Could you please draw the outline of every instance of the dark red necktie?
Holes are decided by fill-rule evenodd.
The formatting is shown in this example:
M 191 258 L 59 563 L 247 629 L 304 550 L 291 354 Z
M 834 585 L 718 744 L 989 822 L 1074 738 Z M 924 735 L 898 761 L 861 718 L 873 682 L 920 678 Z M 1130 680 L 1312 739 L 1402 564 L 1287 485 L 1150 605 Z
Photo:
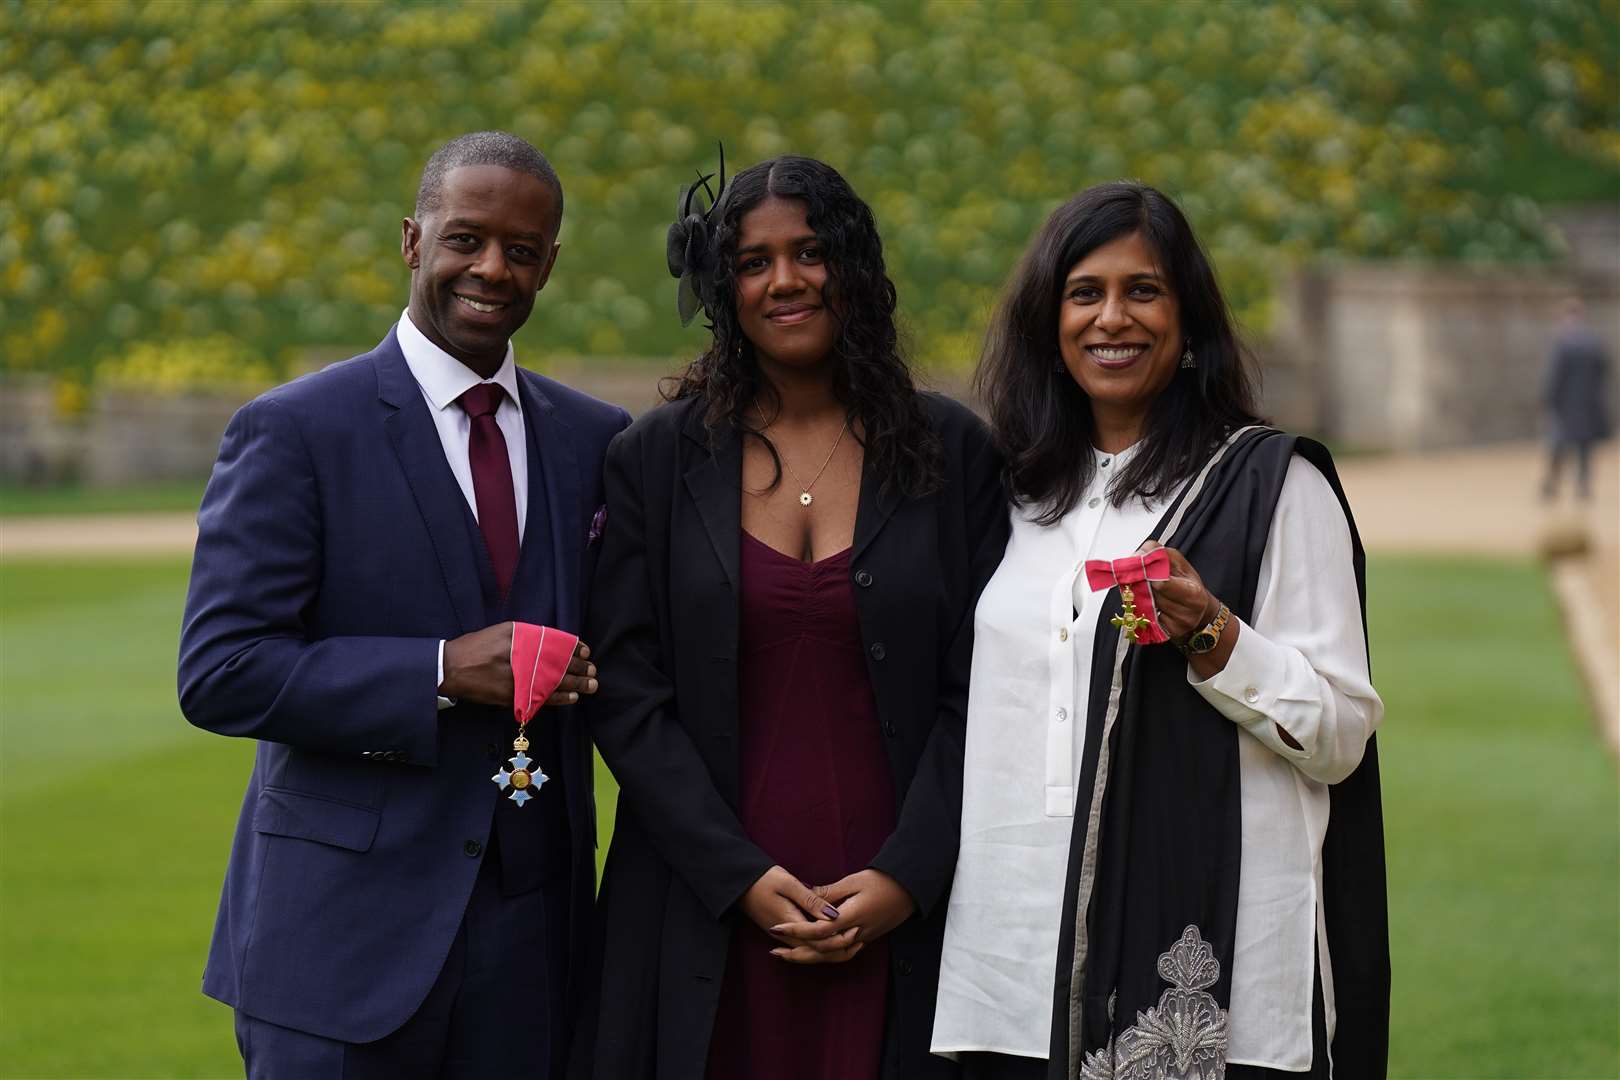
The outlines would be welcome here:
M 517 566 L 519 543 L 514 485 L 507 444 L 494 415 L 506 395 L 498 383 L 480 383 L 464 392 L 457 400 L 470 419 L 469 458 L 480 528 L 492 562 L 501 596 L 507 596 Z

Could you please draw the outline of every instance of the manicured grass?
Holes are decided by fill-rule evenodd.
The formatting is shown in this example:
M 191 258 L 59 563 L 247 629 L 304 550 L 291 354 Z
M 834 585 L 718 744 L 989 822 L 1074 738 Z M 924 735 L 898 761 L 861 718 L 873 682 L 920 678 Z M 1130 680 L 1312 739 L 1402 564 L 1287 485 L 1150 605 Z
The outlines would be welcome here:
M 179 511 L 194 512 L 200 503 L 207 477 L 194 480 L 161 484 L 111 488 L 91 488 L 79 486 L 28 487 L 11 484 L 0 485 L 0 518 L 52 515 Z
M 1620 1077 L 1620 806 L 1614 761 L 1597 735 L 1541 571 L 1537 567 L 1478 561 L 1378 560 L 1369 572 L 1374 681 L 1387 705 L 1385 728 L 1379 737 L 1385 806 L 1394 974 L 1392 1074 L 1409 1077 Z
M 1374 674 L 1389 710 L 1381 736 L 1395 973 L 1392 1075 L 1403 1078 L 1620 1076 L 1620 805 L 1614 765 L 1591 726 L 1541 573 L 1529 564 L 1377 559 L 1370 573 Z M 200 996 L 197 985 L 251 746 L 193 730 L 179 717 L 174 701 L 173 663 L 186 566 L 172 561 L 55 564 L 13 561 L 0 570 L 0 1077 L 187 1077 L 240 1075 L 228 1010 Z M 605 836 L 615 807 L 612 781 L 599 771 L 599 820 Z

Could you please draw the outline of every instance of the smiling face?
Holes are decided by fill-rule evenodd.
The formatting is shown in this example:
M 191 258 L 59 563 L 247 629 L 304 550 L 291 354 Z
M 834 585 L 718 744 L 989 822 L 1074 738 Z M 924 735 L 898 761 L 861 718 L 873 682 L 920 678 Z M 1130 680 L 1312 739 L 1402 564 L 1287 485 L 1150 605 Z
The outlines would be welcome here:
M 504 359 L 508 340 L 527 320 L 536 295 L 548 278 L 559 248 L 555 241 L 560 222 L 555 192 L 536 177 L 495 164 L 454 168 L 445 177 L 438 205 L 419 221 L 408 218 L 403 223 L 402 256 L 413 272 L 409 310 L 412 321 L 431 341 L 487 379 Z
M 754 347 L 761 364 L 803 368 L 821 364 L 832 354 L 839 330 L 835 313 L 829 309 L 827 293 L 830 279 L 823 246 L 808 222 L 806 207 L 800 200 L 770 197 L 745 214 L 740 221 L 734 262 L 737 315 L 740 327 Z
M 1059 347 L 1064 366 L 1089 398 L 1101 450 L 1116 451 L 1136 442 L 1151 404 L 1173 379 L 1184 346 L 1178 302 L 1148 241 L 1139 233 L 1132 233 L 1098 247 L 1070 268 L 1062 289 L 1058 319 Z

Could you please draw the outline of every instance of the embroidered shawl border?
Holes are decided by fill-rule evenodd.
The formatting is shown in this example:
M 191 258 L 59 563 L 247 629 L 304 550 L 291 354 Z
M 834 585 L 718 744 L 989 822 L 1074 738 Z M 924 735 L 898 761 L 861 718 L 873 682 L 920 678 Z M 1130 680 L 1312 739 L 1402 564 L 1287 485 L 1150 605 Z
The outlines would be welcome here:
M 1086 921 L 1095 881 L 1101 809 L 1108 778 L 1110 735 L 1117 719 L 1122 691 L 1123 666 L 1131 644 L 1121 634 L 1117 640 L 1112 679 L 1100 737 L 1099 752 L 1086 826 L 1076 904 L 1074 947 L 1070 978 L 1069 1009 L 1068 1067 L 1066 1073 L 1070 1080 L 1080 1080 L 1082 1065 L 1080 1034 L 1085 972 L 1089 944 L 1086 933 Z M 1266 430 L 1263 425 L 1248 425 L 1232 433 L 1191 482 L 1160 535 L 1168 540 L 1173 537 L 1188 509 L 1195 503 L 1209 476 L 1234 445 L 1250 432 Z

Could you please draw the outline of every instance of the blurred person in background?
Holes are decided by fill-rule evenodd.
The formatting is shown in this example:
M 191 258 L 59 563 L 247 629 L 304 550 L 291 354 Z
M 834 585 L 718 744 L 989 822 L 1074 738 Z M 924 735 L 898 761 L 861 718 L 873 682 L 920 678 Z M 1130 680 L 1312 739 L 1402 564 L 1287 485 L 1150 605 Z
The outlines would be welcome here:
M 1564 304 L 1562 324 L 1545 374 L 1542 397 L 1549 414 L 1549 459 L 1541 494 L 1549 501 L 1556 497 L 1562 466 L 1572 453 L 1576 464 L 1575 491 L 1583 502 L 1591 498 L 1590 461 L 1593 445 L 1609 436 L 1608 397 L 1609 359 L 1603 343 L 1586 321 L 1584 306 L 1579 298 L 1571 298 Z
M 1029 1078 L 1329 1076 L 1330 1057 L 1340 1076 L 1384 1075 L 1389 981 L 1381 815 L 1374 739 L 1383 707 L 1369 680 L 1363 613 L 1363 554 L 1328 453 L 1317 443 L 1263 427 L 1256 418 L 1250 375 L 1212 269 L 1181 211 L 1160 192 L 1134 182 L 1088 188 L 1055 211 L 1030 245 L 993 320 L 977 375 L 1015 497 L 1007 553 L 976 607 L 960 849 L 948 915 L 932 1049 L 959 1057 L 967 1078 Z M 1087 561 L 1151 555 L 1162 543 L 1169 579 L 1135 583 L 1135 614 L 1154 608 L 1166 642 L 1134 645 L 1114 580 L 1088 581 Z
M 513 135 L 483 131 L 454 139 L 429 158 L 401 246 L 411 277 L 409 306 L 376 349 L 268 392 L 240 409 L 228 426 L 203 502 L 181 641 L 179 685 L 183 713 L 198 727 L 259 741 L 228 866 L 203 992 L 235 1007 L 237 1038 L 248 1076 L 316 1080 L 498 1076 L 520 1059 L 527 1077 L 557 1076 L 566 1057 L 582 962 L 592 895 L 594 841 L 589 743 L 574 710 L 545 708 L 530 729 L 539 766 L 549 775 L 525 805 L 504 797 L 490 776 L 513 752 L 512 619 L 577 629 L 582 615 L 603 455 L 628 414 L 516 366 L 510 338 L 524 323 L 556 260 L 563 205 L 562 185 L 541 152 Z M 548 706 L 570 705 L 595 689 L 594 671 L 582 647 Z
M 963 729 L 973 604 L 1006 539 L 1001 464 L 982 422 L 958 403 L 917 389 L 896 341 L 896 299 L 872 213 L 837 172 L 822 162 L 788 155 L 745 169 L 705 215 L 686 211 L 671 230 L 669 260 L 689 315 L 700 301 L 713 325 L 709 348 L 665 389 L 668 399 L 613 442 L 606 470 L 609 520 L 586 627 L 604 659 L 602 693 L 590 705 L 592 733 L 622 792 L 599 900 L 604 955 L 592 1075 L 602 1079 L 843 1080 L 954 1077 L 955 1065 L 928 1053 L 944 905 L 956 852 Z

